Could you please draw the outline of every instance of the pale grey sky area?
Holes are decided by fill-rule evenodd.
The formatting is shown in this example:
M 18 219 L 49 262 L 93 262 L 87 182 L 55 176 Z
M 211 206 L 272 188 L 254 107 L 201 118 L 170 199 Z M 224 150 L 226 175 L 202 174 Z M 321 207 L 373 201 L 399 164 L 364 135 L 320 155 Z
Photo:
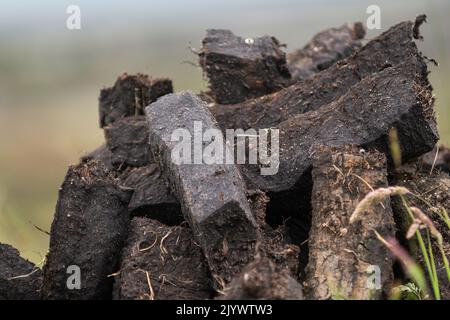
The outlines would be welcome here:
M 327 0 L 229 0 L 225 1 L 203 0 L 190 0 L 144 1 L 140 0 L 114 1 L 99 0 L 95 1 L 83 0 L 60 1 L 56 0 L 30 1 L 20 0 L 2 0 L 0 7 L 0 21 L 1 31 L 20 31 L 36 33 L 45 31 L 64 32 L 65 10 L 69 4 L 79 5 L 82 10 L 84 28 L 94 31 L 106 28 L 133 28 L 134 24 L 145 25 L 149 27 L 169 29 L 179 27 L 180 29 L 206 26 L 222 27 L 245 26 L 253 30 L 258 29 L 269 31 L 283 21 L 308 28 L 312 24 L 332 24 L 337 21 L 350 20 L 365 17 L 365 8 L 372 3 L 386 9 L 382 12 L 386 23 L 411 14 L 415 14 L 426 9 L 448 7 L 448 0 L 399 0 L 395 1 L 381 0 L 374 1 L 360 0 L 343 0 L 339 1 Z

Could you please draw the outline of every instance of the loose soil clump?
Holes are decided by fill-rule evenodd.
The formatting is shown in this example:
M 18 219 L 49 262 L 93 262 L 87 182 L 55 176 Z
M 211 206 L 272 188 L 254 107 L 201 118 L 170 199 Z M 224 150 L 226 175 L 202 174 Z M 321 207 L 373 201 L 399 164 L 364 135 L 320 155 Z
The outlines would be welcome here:
M 211 281 L 208 269 L 199 246 L 194 242 L 191 230 L 186 226 L 175 226 L 171 227 L 164 225 L 157 221 L 146 218 L 137 217 L 132 219 L 125 246 L 122 252 L 121 265 L 116 278 L 114 298 L 118 299 L 149 300 L 174 300 L 181 299 L 185 300 L 208 299 L 212 297 Z

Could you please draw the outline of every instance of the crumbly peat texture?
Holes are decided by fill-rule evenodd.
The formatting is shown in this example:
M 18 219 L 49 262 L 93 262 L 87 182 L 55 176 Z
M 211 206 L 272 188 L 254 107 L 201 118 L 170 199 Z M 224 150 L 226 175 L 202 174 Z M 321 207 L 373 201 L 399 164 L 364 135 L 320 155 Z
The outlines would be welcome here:
M 19 256 L 19 251 L 9 245 L 0 243 L 0 300 L 38 300 L 40 297 L 39 291 L 42 284 L 42 271 L 32 263 Z
M 211 298 L 213 292 L 208 269 L 199 246 L 194 242 L 191 230 L 186 226 L 175 226 L 171 227 L 164 225 L 157 221 L 146 218 L 138 217 L 131 221 L 127 239 L 122 254 L 120 269 L 115 278 L 114 299 L 153 300 L 193 300 L 197 299 L 201 300 Z
M 166 78 L 157 78 L 153 79 L 148 76 L 143 74 L 129 75 L 125 73 L 120 76 L 112 87 L 102 89 L 99 98 L 99 105 L 100 127 L 103 127 L 112 123 L 121 118 L 131 116 L 144 114 L 144 107 L 161 96 L 173 92 L 172 81 Z
M 109 275 L 116 271 L 120 253 L 127 230 L 129 217 L 127 208 L 131 195 L 131 190 L 121 188 L 108 169 L 100 162 L 91 159 L 91 161 L 70 167 L 60 190 L 54 219 L 51 229 L 50 246 L 44 270 L 42 293 L 43 299 L 110 299 L 113 280 Z M 72 273 L 68 273 L 69 266 L 79 266 L 81 283 L 80 289 L 72 290 L 67 286 L 69 278 Z
M 209 80 L 209 86 L 211 94 L 218 103 L 225 104 L 238 103 L 250 98 L 258 97 L 278 90 L 288 85 L 291 78 L 286 63 L 286 55 L 281 49 L 279 41 L 273 37 L 267 36 L 245 39 L 235 35 L 229 30 L 212 29 L 207 31 L 206 36 L 203 40 L 203 47 L 199 55 L 200 63 Z
M 365 300 L 370 299 L 380 299 L 391 290 L 393 279 L 393 261 L 388 251 L 377 237 L 374 230 L 386 238 L 395 235 L 395 227 L 393 215 L 389 198 L 363 212 L 360 219 L 353 223 L 348 222 L 350 217 L 360 201 L 370 192 L 375 189 L 388 187 L 386 155 L 375 151 L 361 151 L 357 146 L 345 146 L 340 148 L 326 147 L 318 147 L 315 151 L 316 155 L 314 159 L 312 173 L 313 184 L 312 199 L 312 220 L 309 241 L 309 260 L 306 272 L 306 290 L 308 299 L 323 299 L 338 298 Z M 367 285 L 376 284 L 371 279 L 375 265 L 381 274 L 380 287 Z
M 326 69 L 338 61 L 346 58 L 362 47 L 361 39 L 365 37 L 365 29 L 360 21 L 351 25 L 345 24 L 337 28 L 330 28 L 322 31 L 315 35 L 307 45 L 287 55 L 288 64 L 288 68 L 291 73 L 292 77 L 295 81 L 303 80 L 312 76 L 317 73 Z

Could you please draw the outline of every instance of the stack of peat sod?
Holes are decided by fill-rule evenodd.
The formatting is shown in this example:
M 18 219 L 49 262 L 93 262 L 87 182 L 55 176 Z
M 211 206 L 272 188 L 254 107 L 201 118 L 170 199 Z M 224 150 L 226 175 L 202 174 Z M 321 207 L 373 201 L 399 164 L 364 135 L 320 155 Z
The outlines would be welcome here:
M 318 34 L 305 47 L 287 55 L 275 37 L 242 38 L 227 30 L 208 30 L 199 54 L 200 64 L 209 80 L 209 91 L 196 95 L 188 91 L 174 93 L 169 79 L 153 79 L 144 75 L 120 75 L 113 87 L 101 90 L 99 101 L 100 124 L 107 143 L 83 157 L 79 163 L 70 167 L 62 185 L 50 234 L 50 248 L 42 272 L 23 259 L 9 246 L 0 247 L 0 298 L 12 299 L 330 299 L 338 297 L 352 299 L 387 299 L 396 280 L 407 281 L 407 274 L 394 266 L 395 260 L 380 238 L 402 237 L 406 226 L 405 213 L 399 199 L 386 197 L 364 211 L 350 224 L 350 218 L 360 202 L 373 190 L 401 184 L 419 194 L 430 189 L 427 200 L 450 211 L 450 187 L 448 150 L 432 151 L 438 140 L 433 104 L 432 88 L 428 80 L 427 60 L 416 48 L 422 16 L 414 22 L 401 22 L 370 41 L 364 40 L 365 31 L 361 23 L 328 29 Z M 275 174 L 260 174 L 266 163 L 207 163 L 203 158 L 193 164 L 175 161 L 173 155 L 179 151 L 172 134 L 181 128 L 188 137 L 214 130 L 225 133 L 227 129 L 270 129 L 279 132 L 279 160 Z M 234 145 L 222 138 L 213 141 L 228 156 L 234 157 Z M 396 133 L 398 150 L 404 165 L 397 167 L 392 155 L 392 132 Z M 450 288 L 441 267 L 442 298 L 450 298 Z M 374 269 L 381 277 L 371 285 Z M 197 160 L 194 145 L 192 153 L 182 155 Z M 200 155 L 208 145 L 200 140 Z M 447 250 L 450 234 L 443 232 Z

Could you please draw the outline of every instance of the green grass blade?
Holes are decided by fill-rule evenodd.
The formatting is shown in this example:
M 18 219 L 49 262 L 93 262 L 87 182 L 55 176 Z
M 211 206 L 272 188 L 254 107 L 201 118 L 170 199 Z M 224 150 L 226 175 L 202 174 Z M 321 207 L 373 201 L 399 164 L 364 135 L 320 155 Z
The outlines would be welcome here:
M 437 274 L 436 266 L 433 252 L 430 234 L 429 230 L 428 229 L 426 230 L 427 236 L 428 247 L 430 260 L 431 268 L 430 272 L 431 270 L 432 277 L 431 281 L 434 293 L 436 300 L 441 300 L 440 295 L 439 282 Z
M 449 262 L 447 258 L 444 250 L 442 246 L 439 246 L 439 247 L 446 272 L 448 281 L 450 282 L 450 269 Z
M 429 257 L 427 251 L 426 247 L 421 234 L 419 230 L 416 233 L 417 242 L 418 242 L 422 255 L 424 259 L 425 263 L 431 283 L 433 287 L 433 291 L 436 298 L 436 293 L 434 277 Z M 403 204 L 407 211 L 410 218 L 411 222 L 414 220 L 414 216 L 408 205 L 404 196 L 400 196 Z M 424 291 L 426 292 L 426 288 Z M 439 296 L 439 292 L 437 295 Z

